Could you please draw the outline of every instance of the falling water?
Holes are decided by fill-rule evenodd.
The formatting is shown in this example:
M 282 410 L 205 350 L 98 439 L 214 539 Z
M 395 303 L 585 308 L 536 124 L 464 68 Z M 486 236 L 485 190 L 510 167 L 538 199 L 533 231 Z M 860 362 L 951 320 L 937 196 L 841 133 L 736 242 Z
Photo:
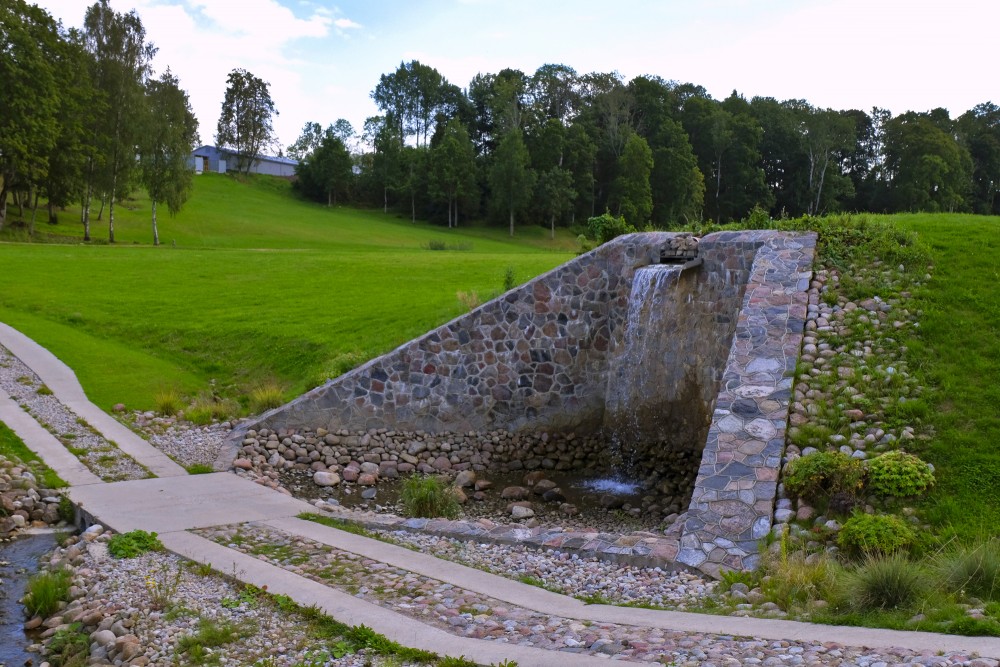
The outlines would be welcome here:
M 670 311 L 667 305 L 682 269 L 678 265 L 658 265 L 639 268 L 634 274 L 621 344 L 615 348 L 609 361 L 609 376 L 606 398 L 605 428 L 610 437 L 613 473 L 618 477 L 632 473 L 637 462 L 636 450 L 639 443 L 646 439 L 663 437 L 665 428 L 655 410 L 643 409 L 651 397 L 661 396 L 666 392 L 664 366 L 667 354 L 662 336 L 665 319 Z

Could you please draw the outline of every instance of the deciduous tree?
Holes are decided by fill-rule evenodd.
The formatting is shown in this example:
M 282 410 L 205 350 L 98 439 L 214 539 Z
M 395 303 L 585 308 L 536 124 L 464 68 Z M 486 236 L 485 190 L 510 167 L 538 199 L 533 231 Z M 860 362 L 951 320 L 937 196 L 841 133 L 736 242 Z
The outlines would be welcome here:
M 509 234 L 514 235 L 515 216 L 522 211 L 529 201 L 536 178 L 534 171 L 530 169 L 528 152 L 525 146 L 520 129 L 515 128 L 504 135 L 497 148 L 489 175 L 489 181 L 492 193 L 494 210 L 509 215 Z
M 147 124 L 140 143 L 140 174 L 151 201 L 153 244 L 159 245 L 157 218 L 157 203 L 166 203 L 170 214 L 176 215 L 188 199 L 192 183 L 192 172 L 188 165 L 188 158 L 191 150 L 198 141 L 198 123 L 191 109 L 187 93 L 179 87 L 179 82 L 169 69 L 158 79 L 151 79 L 146 86 L 147 110 Z
M 219 148 L 230 148 L 236 154 L 238 171 L 248 174 L 254 163 L 266 148 L 274 144 L 273 117 L 278 114 L 270 94 L 269 84 L 246 70 L 237 68 L 231 71 L 227 79 L 227 87 L 217 128 L 216 143 Z

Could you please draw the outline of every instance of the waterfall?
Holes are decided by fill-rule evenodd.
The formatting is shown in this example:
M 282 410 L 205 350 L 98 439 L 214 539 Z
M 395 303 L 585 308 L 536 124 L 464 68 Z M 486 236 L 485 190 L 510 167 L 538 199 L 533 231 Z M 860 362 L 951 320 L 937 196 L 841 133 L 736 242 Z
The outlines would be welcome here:
M 683 267 L 675 265 L 657 264 L 637 269 L 634 273 L 621 342 L 612 351 L 609 361 L 609 373 L 606 393 L 605 432 L 609 435 L 613 472 L 618 475 L 627 474 L 634 469 L 638 444 L 667 437 L 663 415 L 656 409 L 657 399 L 667 393 L 665 368 L 669 347 L 665 337 L 667 319 L 674 310 L 668 305 Z

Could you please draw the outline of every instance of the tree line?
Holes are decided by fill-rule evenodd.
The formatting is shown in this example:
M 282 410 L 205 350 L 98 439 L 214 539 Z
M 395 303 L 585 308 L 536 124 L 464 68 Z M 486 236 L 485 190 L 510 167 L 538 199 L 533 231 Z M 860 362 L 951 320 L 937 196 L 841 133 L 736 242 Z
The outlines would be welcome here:
M 464 219 L 484 216 L 513 230 L 519 224 L 568 225 L 609 212 L 635 227 L 666 227 L 704 218 L 724 222 L 744 217 L 756 206 L 775 216 L 850 211 L 965 211 L 1000 214 L 1000 108 L 986 101 L 954 119 L 941 107 L 925 113 L 822 109 L 803 101 L 732 95 L 715 101 L 702 86 L 643 75 L 627 81 L 617 73 L 578 73 L 567 65 L 547 64 L 530 74 L 514 69 L 476 75 L 464 89 L 450 82 L 434 68 L 413 59 L 381 77 L 370 94 L 380 113 L 366 120 L 359 133 L 343 118 L 326 126 L 310 121 L 287 152 L 300 161 L 295 187 L 305 196 L 331 205 L 346 202 L 398 210 L 455 227 Z M 190 193 L 189 154 L 200 139 L 187 94 L 169 70 L 154 78 L 150 63 L 155 53 L 136 12 L 118 13 L 102 0 L 87 8 L 82 30 L 66 29 L 42 9 L 21 0 L 0 2 L 0 229 L 5 224 L 8 201 L 29 212 L 32 229 L 40 200 L 47 202 L 50 222 L 59 208 L 78 201 L 85 238 L 90 239 L 92 221 L 107 218 L 109 240 L 114 241 L 114 207 L 138 185 L 150 192 L 154 241 L 158 203 L 176 213 Z M 277 114 L 267 83 L 241 68 L 230 73 L 215 142 L 235 153 L 237 170 L 248 172 L 257 156 L 276 144 L 271 118 Z
M 667 227 L 699 219 L 734 221 L 758 206 L 778 217 L 841 211 L 961 211 L 1000 214 L 1000 108 L 987 101 L 953 119 L 945 109 L 894 115 L 882 108 L 842 110 L 818 108 L 805 101 L 742 96 L 735 92 L 723 100 L 714 100 L 702 86 L 643 75 L 626 81 L 616 73 L 579 73 L 565 65 L 544 65 L 531 75 L 514 68 L 476 76 L 464 90 L 451 83 L 435 69 L 414 59 L 381 76 L 371 95 L 381 114 L 367 120 L 359 136 L 343 118 L 325 129 L 311 122 L 288 152 L 301 160 L 299 189 L 307 196 L 332 204 L 338 198 L 405 211 L 453 226 L 461 219 L 485 215 L 514 229 L 515 222 L 564 226 L 608 211 L 635 226 Z

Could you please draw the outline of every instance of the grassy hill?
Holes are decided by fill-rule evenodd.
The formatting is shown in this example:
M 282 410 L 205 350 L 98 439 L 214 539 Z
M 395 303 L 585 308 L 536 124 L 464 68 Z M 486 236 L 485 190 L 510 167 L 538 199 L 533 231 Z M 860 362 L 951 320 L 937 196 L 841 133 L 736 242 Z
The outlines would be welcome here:
M 75 369 L 92 400 L 105 407 L 121 401 L 132 407 L 152 407 L 155 393 L 168 387 L 189 395 L 208 389 L 237 396 L 259 380 L 276 379 L 291 397 L 317 381 L 318 376 L 383 352 L 465 311 L 456 294 L 476 292 L 484 298 L 501 289 L 508 266 L 522 282 L 567 260 L 574 240 L 564 231 L 553 243 L 542 228 L 523 228 L 512 241 L 498 228 L 448 230 L 370 211 L 320 206 L 295 199 L 285 181 L 261 177 L 242 183 L 221 175 L 199 175 L 191 202 L 176 218 L 161 216 L 161 246 L 152 248 L 148 202 L 138 198 L 116 212 L 116 244 L 81 245 L 77 210 L 62 212 L 59 225 L 38 224 L 39 232 L 60 243 L 0 243 L 0 319 L 39 341 Z M 106 238 L 106 223 L 94 222 L 93 238 Z M 429 243 L 462 250 L 429 251 Z M 0 240 L 17 240 L 16 229 Z

